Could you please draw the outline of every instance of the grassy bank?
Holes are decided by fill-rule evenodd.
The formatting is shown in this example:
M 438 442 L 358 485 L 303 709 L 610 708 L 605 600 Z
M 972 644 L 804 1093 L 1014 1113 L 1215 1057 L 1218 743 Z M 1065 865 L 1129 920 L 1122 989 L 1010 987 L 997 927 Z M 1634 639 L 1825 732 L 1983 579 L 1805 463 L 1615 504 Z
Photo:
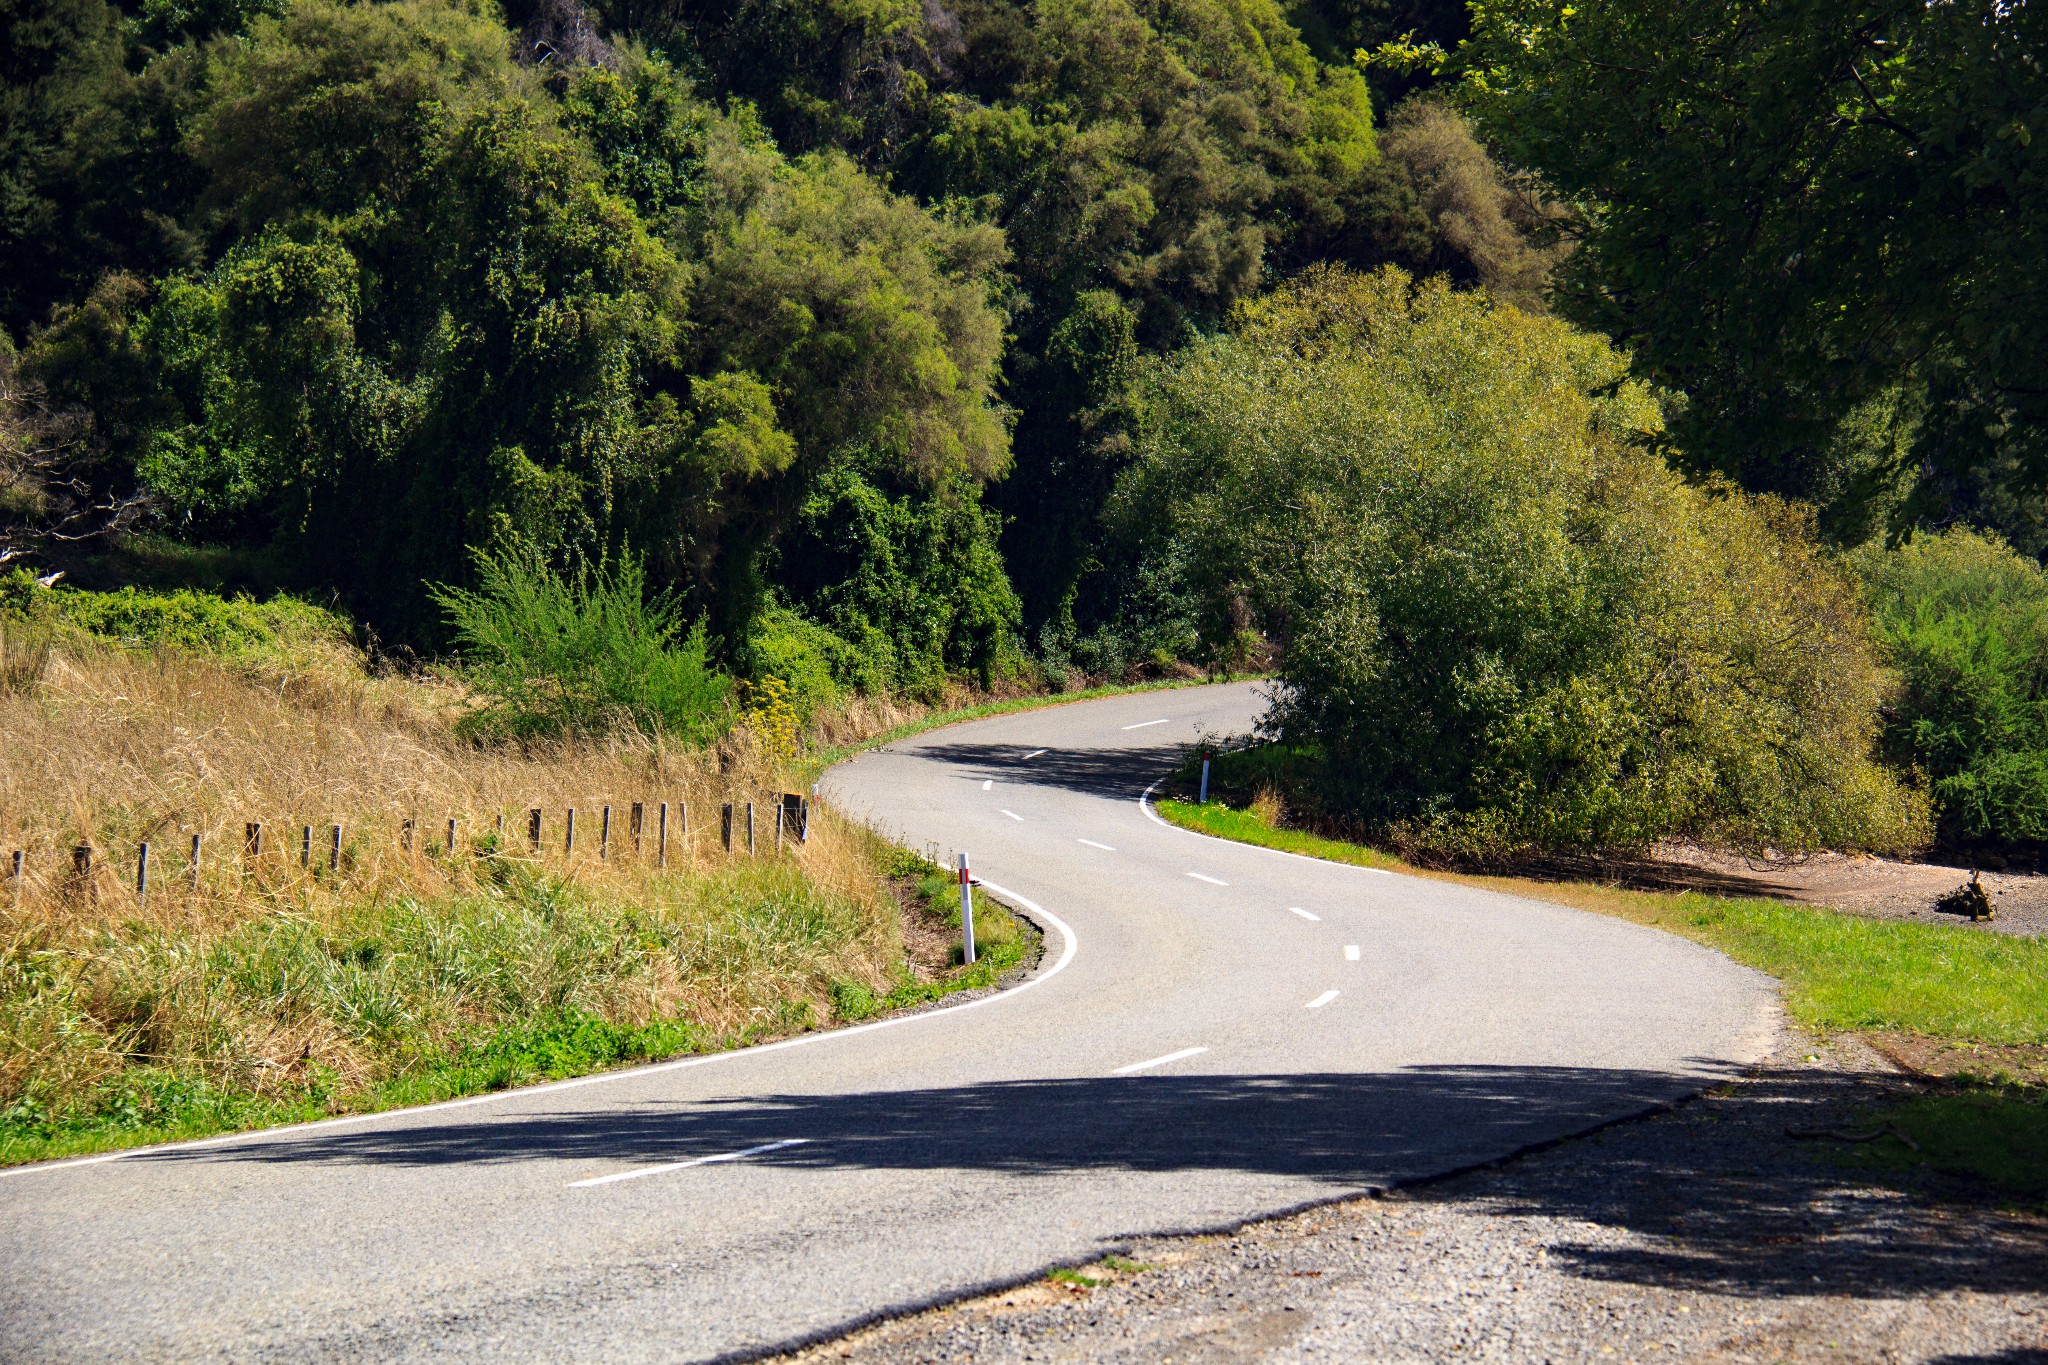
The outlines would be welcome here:
M 977 915 L 983 956 L 972 968 L 946 960 L 957 937 L 958 905 L 919 886 L 951 879 L 823 812 L 802 846 L 773 840 L 773 795 L 798 780 L 741 730 L 709 749 L 635 735 L 523 745 L 474 745 L 454 733 L 466 699 L 455 679 L 371 675 L 341 629 L 312 609 L 199 614 L 145 601 L 125 604 L 117 622 L 42 624 L 32 638 L 0 621 L 12 666 L 0 691 L 0 862 L 21 849 L 26 874 L 0 898 L 0 1161 L 14 1162 L 417 1103 L 749 1042 L 856 1019 L 989 984 L 1029 954 L 1030 932 L 991 902 Z M 758 857 L 722 846 L 718 809 L 759 812 Z M 134 882 L 142 843 L 153 847 L 147 895 Z M 528 846 L 526 811 L 543 811 L 541 846 Z M 670 807 L 669 840 L 661 849 L 656 811 Z M 72 850 L 93 850 L 83 873 Z
M 1598 884 L 1464 874 L 1415 868 L 1381 851 L 1284 827 L 1270 806 L 1240 808 L 1167 799 L 1157 807 L 1169 822 L 1198 832 L 1326 860 L 1387 869 L 1566 905 L 1662 929 L 1704 944 L 1784 982 L 1787 1010 L 1799 1024 L 1822 1033 L 1846 1032 L 1938 1042 L 1937 1054 L 1963 1058 L 1915 1098 L 1872 1119 L 1912 1138 L 1912 1145 L 1892 1135 L 1858 1150 L 1856 1161 L 1933 1167 L 1979 1178 L 2022 1198 L 2048 1198 L 2048 942 L 1944 925 L 1881 920 L 1770 900 L 1638 891 Z

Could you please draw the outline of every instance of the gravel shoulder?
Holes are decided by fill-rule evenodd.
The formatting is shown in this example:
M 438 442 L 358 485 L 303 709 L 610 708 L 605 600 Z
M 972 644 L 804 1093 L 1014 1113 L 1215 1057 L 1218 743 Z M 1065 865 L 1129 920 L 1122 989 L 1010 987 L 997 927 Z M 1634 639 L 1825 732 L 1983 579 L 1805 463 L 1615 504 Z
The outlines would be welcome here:
M 1942 1365 L 2048 1365 L 2048 1214 L 2002 1207 L 1969 1185 L 1925 1171 L 1877 1172 L 1842 1165 L 1849 1143 L 1787 1135 L 1851 1125 L 1868 1106 L 1899 1095 L 1916 1083 L 1852 1036 L 1826 1043 L 1786 1030 L 1772 1058 L 1745 1078 L 1674 1109 L 1459 1176 L 1245 1227 L 1234 1235 L 1146 1240 L 1104 1248 L 1106 1261 L 1077 1269 L 1080 1279 L 1049 1279 L 884 1324 L 785 1358 L 793 1362 L 1084 1361 L 1477 1361 L 1938 1362 Z

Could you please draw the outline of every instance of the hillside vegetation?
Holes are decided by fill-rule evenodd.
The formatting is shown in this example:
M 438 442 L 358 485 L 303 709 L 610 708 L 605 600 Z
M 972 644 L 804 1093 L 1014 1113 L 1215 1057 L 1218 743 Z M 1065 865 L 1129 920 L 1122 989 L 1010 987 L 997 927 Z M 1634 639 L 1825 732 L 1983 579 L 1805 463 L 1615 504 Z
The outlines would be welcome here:
M 793 779 L 752 728 L 740 727 L 713 747 L 630 729 L 479 746 L 458 728 L 477 701 L 448 678 L 370 675 L 342 620 L 311 606 L 131 592 L 110 596 L 37 590 L 32 611 L 0 615 L 8 667 L 0 707 L 8 754 L 0 767 L 0 845 L 24 852 L 24 875 L 0 903 L 0 1161 L 450 1096 L 795 1031 L 990 980 L 1022 957 L 1020 929 L 997 908 L 982 913 L 983 963 L 963 972 L 905 956 L 907 918 L 935 914 L 942 933 L 947 897 L 901 899 L 892 888 L 927 871 L 818 809 L 803 844 L 778 839 L 774 804 Z M 735 849 L 722 846 L 720 807 L 735 806 Z M 135 882 L 141 844 L 153 853 L 146 897 Z M 527 811 L 543 811 L 541 847 L 528 844 Z M 756 852 L 746 851 L 748 803 L 754 807 Z M 894 717 L 843 717 L 849 731 Z M 574 853 L 566 849 L 568 807 L 577 818 Z M 665 852 L 658 809 L 669 805 Z
M 1439 858 L 1644 846 L 1673 837 L 1781 854 L 1818 847 L 2036 858 L 2048 807 L 2040 708 L 2048 469 L 2038 384 L 2044 113 L 2038 6 L 1797 1 L 1761 16 L 1719 0 L 1672 5 L 1230 0 L 813 0 L 716 6 L 601 0 L 19 0 L 0 44 L 0 555 L 13 605 L 112 639 L 165 639 L 248 662 L 311 630 L 297 602 L 331 606 L 377 671 L 439 676 L 459 691 L 466 772 L 538 743 L 642 745 L 678 764 L 742 731 L 780 762 L 846 709 L 1270 667 L 1283 683 L 1272 732 L 1330 820 Z M 210 601 L 241 594 L 278 618 L 230 639 Z M 32 582 L 85 590 L 33 608 Z

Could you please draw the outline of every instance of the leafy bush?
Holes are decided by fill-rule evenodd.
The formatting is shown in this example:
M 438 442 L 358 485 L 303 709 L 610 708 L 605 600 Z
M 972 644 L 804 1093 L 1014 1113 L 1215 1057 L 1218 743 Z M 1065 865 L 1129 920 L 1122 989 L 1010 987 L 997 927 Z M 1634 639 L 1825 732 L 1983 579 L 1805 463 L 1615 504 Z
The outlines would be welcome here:
M 1376 833 L 1421 852 L 1491 855 L 1526 848 L 1624 848 L 1681 836 L 1746 848 L 1911 847 L 1925 837 L 1925 803 L 1879 764 L 1873 749 L 1885 684 L 1854 587 L 1820 552 L 1801 517 L 1781 504 L 1688 486 L 1631 439 L 1658 421 L 1650 396 L 1624 382 L 1624 360 L 1597 337 L 1388 269 L 1374 276 L 1320 270 L 1238 313 L 1236 333 L 1202 342 L 1152 373 L 1145 457 L 1122 492 L 1124 515 L 1184 544 L 1211 642 L 1259 622 L 1280 638 L 1285 696 L 1276 723 L 1287 739 L 1321 747 L 1326 800 Z
M 778 580 L 797 605 L 867 661 L 863 669 L 842 660 L 833 670 L 840 685 L 867 689 L 866 669 L 890 686 L 913 692 L 933 690 L 952 669 L 972 670 L 985 687 L 1014 663 L 1020 611 L 995 543 L 996 519 L 977 503 L 972 485 L 960 480 L 935 490 L 887 477 L 885 470 L 848 465 L 825 472 L 804 502 L 782 549 Z
M 648 598 L 641 564 L 630 557 L 563 575 L 528 548 L 476 554 L 477 590 L 438 586 L 431 595 L 447 614 L 460 646 L 471 654 L 468 677 L 484 704 L 463 723 L 474 734 L 523 738 L 599 733 L 626 725 L 702 742 L 718 733 L 726 720 L 729 680 L 711 668 L 702 624 L 686 632 L 678 605 L 665 594 Z
M 1868 549 L 1857 556 L 1880 632 L 1903 676 L 1904 691 L 1887 715 L 1885 742 L 1889 753 L 1900 765 L 1916 767 L 1931 780 L 1940 839 L 1950 845 L 2048 842 L 2048 572 L 1995 539 L 1958 528 L 1943 534 L 1919 537 L 1894 551 Z
M 37 624 L 46 631 L 72 631 L 110 642 L 177 648 L 242 662 L 281 664 L 302 661 L 308 656 L 353 649 L 353 625 L 345 616 L 284 594 L 260 602 L 246 597 L 225 597 L 195 589 L 157 591 L 128 587 L 110 592 L 85 591 L 64 586 L 42 587 L 28 570 L 16 570 L 0 578 L 0 619 Z

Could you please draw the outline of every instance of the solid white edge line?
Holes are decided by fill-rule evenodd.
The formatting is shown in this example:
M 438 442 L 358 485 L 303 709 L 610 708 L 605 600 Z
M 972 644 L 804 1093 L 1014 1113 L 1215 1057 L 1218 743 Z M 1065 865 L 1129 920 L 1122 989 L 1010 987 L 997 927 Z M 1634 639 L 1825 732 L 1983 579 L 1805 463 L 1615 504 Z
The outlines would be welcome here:
M 1023 755 L 1023 760 L 1028 760 L 1040 756 L 1049 750 L 1041 748 Z
M 1150 799 L 1155 789 L 1168 779 L 1162 777 L 1144 789 L 1137 799 L 1143 813 L 1156 824 L 1189 836 L 1229 844 L 1236 847 L 1312 862 L 1321 866 L 1391 876 L 1405 875 L 1387 869 L 1359 866 L 1234 840 L 1224 839 L 1172 824 L 1159 815 L 1151 808 Z
M 1077 838 L 1077 842 L 1093 847 L 1100 850 L 1113 852 L 1117 850 L 1113 847 L 1103 843 L 1086 838 Z
M 1024 818 L 1014 812 L 1007 809 L 1001 809 L 1000 813 L 1016 821 L 1023 822 Z
M 1162 1056 L 1117 1068 L 1110 1073 L 1113 1075 L 1126 1075 L 1160 1066 L 1207 1052 L 1207 1047 L 1198 1046 L 1184 1049 Z
M 1171 718 L 1158 719 L 1120 727 L 1123 731 L 1127 731 L 1169 723 Z
M 771 1142 L 742 1150 L 630 1170 L 573 1182 L 565 1187 L 570 1189 L 598 1186 L 695 1167 L 735 1162 L 753 1156 L 798 1145 L 807 1144 L 811 1139 L 796 1138 Z
M 1320 922 L 1321 917 L 1299 907 L 1289 907 L 1291 913 L 1313 922 Z
M 1359 961 L 1361 957 L 1361 950 L 1359 945 L 1346 945 L 1344 951 L 1344 956 L 1347 961 Z
M 1306 1004 L 1303 1008 L 1312 1009 L 1319 1009 L 1339 998 L 1340 992 L 1334 989 L 1325 992 Z
M 979 883 L 1000 897 L 1009 898 L 1060 933 L 1063 946 L 1053 965 L 1012 988 L 938 1009 L 716 1053 L 695 1055 L 663 1062 L 423 1105 L 340 1117 L 301 1124 L 252 1130 L 186 1142 L 138 1147 L 115 1152 L 0 1169 L 0 1179 L 32 1175 L 162 1153 L 193 1150 L 262 1138 L 287 1137 L 344 1125 L 427 1114 L 613 1082 L 636 1079 L 831 1041 L 942 1017 L 1012 999 L 1054 977 L 1069 966 L 1078 951 L 1078 938 L 1070 925 L 1028 898 L 980 877 Z
M 1199 872 L 1189 871 L 1185 874 L 1191 878 L 1215 885 L 1228 887 L 1229 883 L 1217 878 Z

